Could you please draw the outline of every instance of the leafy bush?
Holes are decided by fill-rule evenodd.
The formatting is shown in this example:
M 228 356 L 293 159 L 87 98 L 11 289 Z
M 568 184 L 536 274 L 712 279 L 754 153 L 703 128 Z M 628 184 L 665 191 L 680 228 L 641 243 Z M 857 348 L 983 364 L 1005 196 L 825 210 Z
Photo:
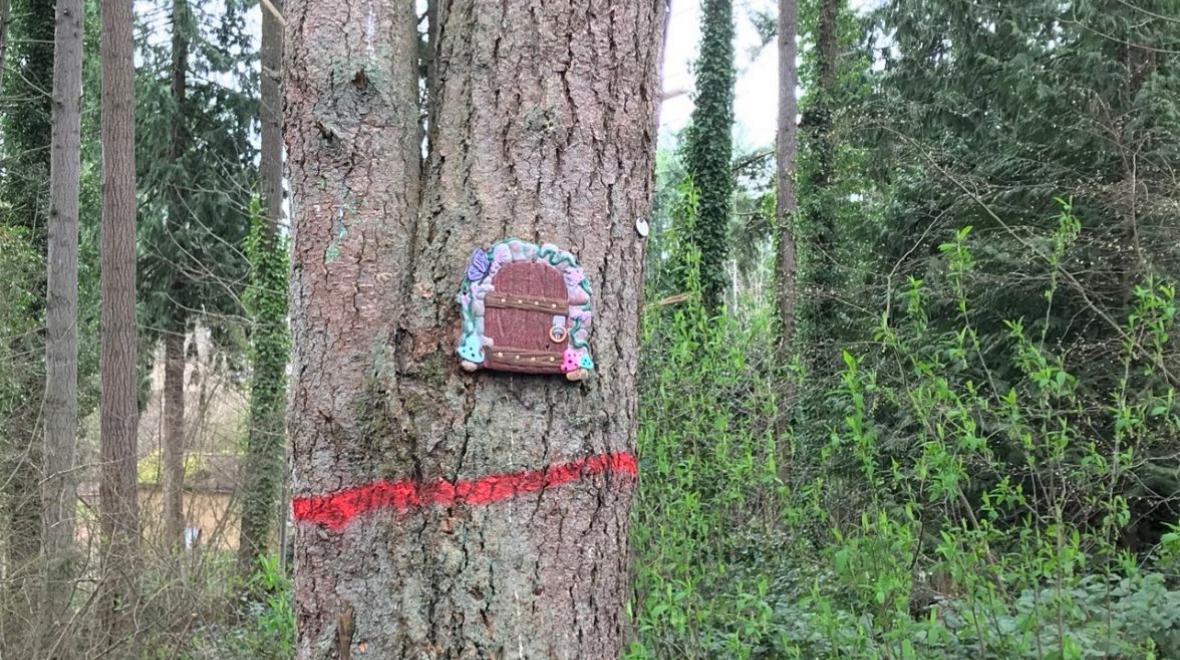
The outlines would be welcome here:
M 643 477 L 632 523 L 637 575 L 633 609 L 639 632 L 631 657 L 1174 657 L 1180 654 L 1180 592 L 1175 589 L 1180 532 L 1157 521 L 1176 517 L 1172 492 L 1153 489 L 1161 474 L 1174 475 L 1180 415 L 1173 386 L 1175 293 L 1171 284 L 1152 279 L 1135 288 L 1130 314 L 1115 323 L 1124 343 L 1112 376 L 1090 381 L 1067 370 L 1067 360 L 1021 319 L 991 319 L 973 308 L 971 230 L 965 227 L 941 247 L 945 267 L 939 282 L 912 281 L 880 318 L 873 345 L 845 353 L 838 386 L 822 397 L 834 422 L 814 456 L 795 446 L 790 484 L 779 483 L 778 445 L 798 437 L 774 434 L 780 425 L 776 373 L 769 308 L 754 302 L 739 312 L 708 318 L 691 297 L 684 306 L 649 309 L 645 324 L 640 438 Z M 1081 227 L 1065 205 L 1055 233 L 1042 239 L 1049 246 L 1043 314 L 1049 314 L 1059 290 L 1058 262 Z M 959 327 L 937 331 L 926 314 L 931 291 L 949 292 Z M 982 344 L 976 326 L 1003 322 L 1008 329 L 1005 341 Z M 1008 363 L 1004 379 L 988 366 L 999 358 Z

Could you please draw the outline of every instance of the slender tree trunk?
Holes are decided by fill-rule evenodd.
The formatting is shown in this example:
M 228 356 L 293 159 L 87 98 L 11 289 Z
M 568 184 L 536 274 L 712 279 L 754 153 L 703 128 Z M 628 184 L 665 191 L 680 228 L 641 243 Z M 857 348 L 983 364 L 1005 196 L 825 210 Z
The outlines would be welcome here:
M 5 71 L 5 66 L 7 62 L 7 56 L 11 18 L 11 0 L 0 0 L 0 88 L 2 88 Z
M 185 345 L 184 330 L 173 327 L 166 331 L 164 339 L 164 361 L 163 404 L 164 422 L 161 452 L 161 481 L 163 502 L 163 530 L 165 547 L 179 548 L 182 542 L 183 528 L 184 433 L 185 403 L 184 399 Z
M 84 11 L 82 0 L 57 0 L 50 179 L 50 199 L 46 323 L 46 377 L 42 494 L 43 548 L 47 570 L 46 615 L 41 622 L 52 630 L 62 623 L 73 587 L 73 554 L 76 495 L 75 469 L 77 442 L 78 298 L 78 222 L 81 168 L 81 132 L 82 54 Z
M 136 580 L 139 527 L 136 488 L 137 467 L 136 432 L 138 418 L 135 297 L 136 293 L 135 196 L 133 17 L 132 0 L 103 0 L 101 10 L 103 202 L 101 248 L 101 393 L 100 410 L 102 477 L 100 489 L 102 544 L 101 594 L 97 605 L 107 644 L 121 644 L 118 654 L 133 655 L 132 619 L 136 602 Z
M 797 117 L 798 113 L 797 92 L 798 82 L 797 59 L 798 11 L 797 0 L 779 0 L 778 33 L 778 107 L 776 153 L 777 166 L 776 181 L 776 216 L 778 225 L 777 302 L 780 330 L 779 358 L 782 365 L 790 364 L 795 354 L 794 342 L 797 299 L 797 276 L 795 222 L 798 209 L 796 192 L 797 154 Z M 783 399 L 788 411 L 795 397 L 795 381 L 793 377 L 784 378 Z M 780 451 L 780 474 L 786 477 L 790 463 L 789 443 L 782 441 Z M 783 414 L 783 422 L 789 421 L 789 414 Z
M 256 320 L 253 384 L 251 394 L 251 424 L 248 450 L 243 472 L 242 515 L 240 525 L 238 562 L 240 573 L 247 574 L 255 568 L 258 556 L 265 551 L 278 512 L 275 506 L 283 480 L 285 439 L 282 404 L 285 399 L 285 355 L 270 355 L 262 349 L 272 337 L 259 337 L 258 333 L 286 332 L 286 328 L 271 325 L 285 324 L 286 318 L 273 318 L 273 310 L 263 309 Z M 262 73 L 260 108 L 262 130 L 260 164 L 266 218 L 263 234 L 261 257 L 265 258 L 277 247 L 279 227 L 282 217 L 282 89 L 279 75 L 282 65 L 282 27 L 274 14 L 263 7 L 262 15 L 261 69 Z M 265 267 L 256 256 L 252 268 L 265 274 Z M 271 283 L 265 279 L 256 278 L 253 285 L 265 287 Z M 276 11 L 284 9 L 281 0 L 273 0 Z
M 277 237 L 278 228 L 282 221 L 283 183 L 282 122 L 283 118 L 281 74 L 283 54 L 283 29 L 278 17 L 270 11 L 262 9 L 262 30 L 260 51 L 262 72 L 261 79 L 260 109 L 261 131 L 260 172 L 262 180 L 262 196 L 267 219 L 268 237 Z M 282 12 L 284 8 L 283 0 L 271 0 L 271 4 L 277 12 Z
M 165 330 L 164 419 L 162 450 L 163 523 L 165 546 L 178 548 L 182 546 L 184 523 L 183 498 L 185 435 L 185 354 L 184 347 L 187 325 L 183 275 L 178 273 L 171 284 L 172 307 Z M 168 223 L 171 231 L 177 233 L 183 229 L 186 210 L 181 164 L 187 145 L 185 126 L 188 53 L 187 0 L 174 0 L 172 12 L 172 94 L 176 109 L 169 154 L 174 169 L 169 188 Z
M 286 130 L 293 198 L 293 326 L 295 343 L 291 422 L 295 508 L 341 490 L 389 481 L 427 485 L 538 471 L 591 458 L 631 461 L 637 421 L 636 378 L 644 246 L 634 224 L 650 214 L 664 3 L 585 0 L 541 7 L 467 0 L 438 4 L 431 116 L 436 117 L 426 169 L 419 173 L 415 16 L 409 3 L 347 1 L 347 6 L 299 0 L 289 2 L 286 59 Z M 370 511 L 337 528 L 302 519 L 296 530 L 295 574 L 300 657 L 614 657 L 624 645 L 631 475 L 620 470 L 580 474 L 576 481 L 481 505 L 454 503 Z M 458 313 L 453 297 L 472 249 L 511 234 L 572 247 L 597 293 L 593 345 L 598 376 L 576 385 L 559 378 L 462 373 L 454 352 Z

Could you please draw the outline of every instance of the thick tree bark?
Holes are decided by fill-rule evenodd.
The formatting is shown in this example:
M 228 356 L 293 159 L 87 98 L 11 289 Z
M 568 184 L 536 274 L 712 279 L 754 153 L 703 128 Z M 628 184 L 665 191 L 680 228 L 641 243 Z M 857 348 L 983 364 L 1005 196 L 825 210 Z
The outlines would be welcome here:
M 238 562 L 239 572 L 247 574 L 254 570 L 258 556 L 265 552 L 269 537 L 279 513 L 275 506 L 283 480 L 284 433 L 281 409 L 275 409 L 266 398 L 272 394 L 270 387 L 285 380 L 285 366 L 264 358 L 253 365 L 252 414 L 249 445 L 242 478 L 242 515 L 240 523 Z M 282 216 L 283 172 L 282 149 L 282 90 L 280 74 L 282 65 L 283 33 L 278 17 L 264 6 L 262 11 L 260 116 L 261 122 L 260 170 L 266 221 L 263 239 L 267 251 L 275 248 Z M 272 0 L 273 9 L 280 12 L 285 8 L 282 0 Z M 255 331 L 268 331 L 264 326 Z
M 162 484 L 164 541 L 166 547 L 182 547 L 184 523 L 183 497 L 185 437 L 185 354 L 184 349 L 187 321 L 183 292 L 185 285 L 182 274 L 176 273 L 170 287 L 173 300 L 165 330 L 165 364 L 163 390 L 164 406 L 164 424 L 162 444 Z M 187 0 L 174 0 L 172 10 L 172 94 L 176 109 L 168 156 L 175 169 L 170 182 L 168 194 L 168 226 L 173 233 L 181 231 L 185 223 L 186 208 L 180 164 L 187 147 L 185 124 L 187 120 L 186 105 L 187 70 L 188 63 Z
M 76 481 L 74 475 L 77 445 L 78 298 L 78 223 L 81 165 L 81 134 L 82 50 L 84 13 L 82 0 L 57 0 L 50 177 L 50 199 L 46 321 L 46 388 L 45 392 L 42 497 L 43 548 L 47 572 L 44 625 L 55 628 L 68 607 L 72 584 Z
M 293 327 L 295 343 L 291 421 L 294 493 L 298 502 L 386 480 L 426 485 L 535 471 L 608 456 L 631 457 L 636 427 L 636 378 L 644 245 L 633 227 L 650 213 L 664 3 L 579 0 L 553 7 L 465 0 L 437 5 L 431 152 L 420 175 L 415 18 L 408 2 L 351 3 L 351 12 L 331 3 L 289 1 L 286 61 L 287 139 L 293 200 Z M 337 528 L 299 522 L 295 556 L 299 657 L 451 657 L 608 657 L 618 655 L 624 639 L 628 555 L 627 528 L 633 478 L 625 471 L 583 471 L 576 481 L 480 506 L 456 502 L 368 512 Z M 471 250 L 507 235 L 552 242 L 575 251 L 597 294 L 592 347 L 599 375 L 580 385 L 552 377 L 460 372 L 454 352 L 457 316 L 454 294 Z
M 107 644 L 120 644 L 120 654 L 134 655 L 127 644 L 136 602 L 136 579 L 139 527 L 136 495 L 137 389 L 135 300 L 136 290 L 134 104 L 133 20 L 132 0 L 103 0 L 101 7 L 102 109 L 101 127 L 103 187 L 101 253 L 101 392 L 100 411 L 102 478 L 100 487 L 102 544 L 101 594 L 97 605 Z
M 796 191 L 797 155 L 798 151 L 797 132 L 798 105 L 797 100 L 798 75 L 797 64 L 798 0 L 779 0 L 778 33 L 778 105 L 776 155 L 776 215 L 778 226 L 777 284 L 776 298 L 780 329 L 779 357 L 781 365 L 789 364 L 793 358 L 797 299 L 797 274 L 795 225 L 798 208 Z M 785 378 L 783 398 L 788 410 L 794 399 L 795 389 L 793 378 Z M 780 450 L 780 474 L 786 477 L 789 464 L 789 443 L 784 441 Z M 790 416 L 783 414 L 783 422 Z

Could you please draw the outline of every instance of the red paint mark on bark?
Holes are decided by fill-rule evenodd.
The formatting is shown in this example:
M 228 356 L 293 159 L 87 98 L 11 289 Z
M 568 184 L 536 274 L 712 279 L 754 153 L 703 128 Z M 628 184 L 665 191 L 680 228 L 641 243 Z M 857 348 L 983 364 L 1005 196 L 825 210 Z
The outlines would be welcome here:
M 435 505 L 446 506 L 459 503 L 482 505 L 568 484 L 597 474 L 614 473 L 635 477 L 638 469 L 636 457 L 628 452 L 593 456 L 539 470 L 488 476 L 473 480 L 448 481 L 443 480 L 427 483 L 382 481 L 325 495 L 294 498 L 292 503 L 295 520 L 321 525 L 335 532 L 342 531 L 350 521 L 367 512 L 388 508 L 403 512 L 413 508 Z

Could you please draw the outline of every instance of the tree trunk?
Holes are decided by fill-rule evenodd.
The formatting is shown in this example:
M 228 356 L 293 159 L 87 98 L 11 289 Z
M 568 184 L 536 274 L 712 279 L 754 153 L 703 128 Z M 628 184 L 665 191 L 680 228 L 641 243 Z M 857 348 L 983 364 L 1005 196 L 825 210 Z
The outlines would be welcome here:
M 282 220 L 283 182 L 282 123 L 282 92 L 281 77 L 283 46 L 283 33 L 279 18 L 269 10 L 262 9 L 261 60 L 261 83 L 260 106 L 261 134 L 260 171 L 262 182 L 262 194 L 267 222 L 267 234 L 272 238 L 278 234 L 278 228 Z M 280 13 L 284 8 L 283 0 L 270 0 L 274 10 Z
M 164 419 L 162 450 L 162 485 L 164 542 L 166 547 L 182 548 L 184 523 L 183 498 L 185 436 L 185 358 L 184 345 L 187 326 L 183 274 L 177 272 L 170 286 L 172 305 L 165 328 Z M 188 63 L 187 0 L 174 0 L 172 11 L 172 94 L 177 116 L 173 120 L 169 159 L 173 166 L 168 193 L 168 225 L 174 234 L 182 231 L 187 211 L 183 187 L 182 161 L 187 145 L 185 126 L 187 120 L 186 103 L 187 69 Z
M 463 0 L 438 6 L 430 116 L 436 117 L 426 169 L 420 173 L 415 18 L 409 3 L 348 1 L 350 7 L 301 0 L 289 2 L 286 58 L 287 138 L 293 199 L 293 367 L 291 424 L 297 543 L 295 562 L 299 657 L 501 657 L 616 657 L 625 641 L 629 511 L 634 470 L 638 328 L 642 289 L 643 245 L 634 225 L 650 213 L 664 3 L 581 1 L 543 8 Z M 598 294 L 592 347 L 599 375 L 579 385 L 554 377 L 461 372 L 454 352 L 458 317 L 454 296 L 471 250 L 503 236 L 523 236 L 573 248 Z M 378 509 L 326 527 L 307 515 L 343 489 L 444 488 L 445 482 L 543 479 L 563 467 L 579 479 L 485 504 L 421 502 L 404 510 Z
M 81 130 L 82 48 L 84 12 L 82 0 L 57 0 L 50 179 L 50 199 L 46 323 L 46 388 L 45 392 L 42 496 L 43 516 L 43 551 L 47 564 L 46 616 L 41 622 L 52 630 L 62 623 L 60 619 L 68 607 L 72 588 L 76 483 L 74 475 L 77 445 L 78 296 L 78 222 L 81 168 Z
M 735 73 L 734 66 L 732 0 L 703 0 L 700 53 L 696 71 L 696 92 L 691 125 L 687 132 L 685 165 L 698 195 L 696 221 L 684 229 L 687 239 L 700 253 L 699 273 L 702 298 L 708 311 L 715 313 L 723 307 L 729 283 L 726 269 L 730 251 L 730 224 L 732 213 L 733 172 L 732 167 L 732 138 Z
M 798 209 L 796 192 L 797 154 L 797 117 L 798 113 L 797 94 L 798 81 L 797 60 L 798 11 L 797 0 L 779 0 L 778 33 L 778 105 L 776 155 L 776 216 L 778 225 L 777 302 L 780 327 L 779 362 L 784 365 L 790 364 L 795 355 L 794 342 L 797 298 L 797 276 L 795 222 Z M 785 410 L 789 410 L 795 395 L 794 377 L 784 378 L 783 402 Z M 785 477 L 788 473 L 790 443 L 784 441 L 780 443 L 780 474 Z M 789 413 L 781 415 L 784 422 L 788 421 Z
M 842 0 L 821 0 L 816 34 L 818 79 L 812 100 L 802 122 L 806 128 L 805 144 L 813 162 L 809 178 L 810 199 L 807 205 L 806 301 L 807 335 L 800 343 L 806 346 L 805 355 L 809 377 L 816 386 L 809 390 L 818 395 L 825 391 L 839 363 L 837 351 L 841 329 L 836 297 L 842 281 L 834 250 L 836 245 L 837 221 L 835 192 L 832 188 L 834 176 L 836 151 L 833 124 L 838 65 L 838 15 Z
M 11 18 L 11 0 L 0 0 L 0 88 L 2 88 L 8 49 Z
M 100 487 L 102 544 L 101 594 L 97 605 L 107 644 L 122 644 L 119 654 L 133 655 L 126 644 L 134 644 L 131 625 L 136 601 L 136 580 L 139 528 L 136 486 L 137 472 L 136 427 L 138 422 L 135 301 L 136 289 L 136 199 L 135 195 L 133 17 L 131 0 L 104 0 L 101 7 L 102 111 L 101 126 L 103 187 L 101 253 L 101 392 L 100 411 L 102 478 Z
M 263 309 L 256 320 L 253 382 L 251 392 L 251 425 L 247 456 L 243 465 L 242 488 L 242 514 L 240 523 L 238 569 L 244 576 L 254 570 L 258 556 L 264 553 L 278 513 L 275 504 L 282 486 L 285 443 L 281 402 L 285 399 L 285 356 L 269 355 L 259 347 L 272 337 L 259 337 L 258 333 L 287 332 L 285 327 L 271 327 L 268 322 L 285 324 L 285 318 L 272 318 L 270 309 Z M 251 267 L 256 271 L 264 269 L 259 260 L 277 248 L 278 231 L 282 218 L 282 90 L 280 74 L 282 63 L 282 27 L 274 13 L 264 7 L 262 11 L 261 68 L 261 97 L 260 101 L 261 137 L 260 168 L 266 219 L 262 236 L 263 247 Z M 275 11 L 283 11 L 283 0 L 271 0 Z M 255 286 L 267 287 L 270 282 L 255 278 Z
M 163 391 L 164 426 L 161 447 L 161 479 L 164 547 L 180 549 L 183 537 L 183 526 L 184 434 L 185 405 L 184 394 L 185 354 L 184 350 L 185 336 L 183 329 L 167 329 L 164 339 L 165 357 Z

